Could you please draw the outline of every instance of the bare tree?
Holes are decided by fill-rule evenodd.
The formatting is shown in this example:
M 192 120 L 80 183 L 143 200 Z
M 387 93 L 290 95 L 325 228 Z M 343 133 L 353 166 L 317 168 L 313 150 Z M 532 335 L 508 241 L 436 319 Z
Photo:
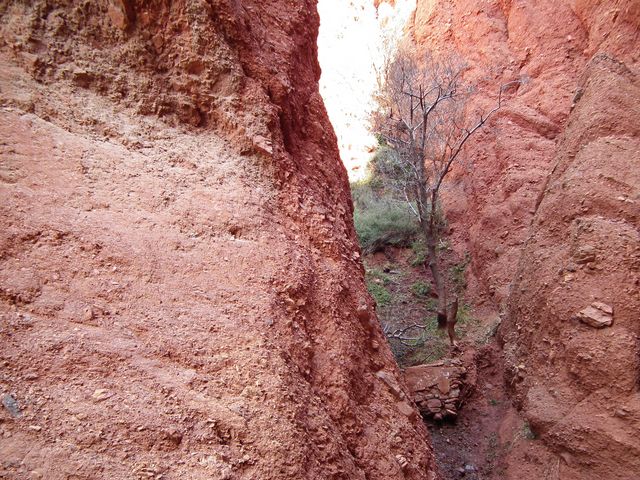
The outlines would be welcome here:
M 461 154 L 470 137 L 481 128 L 494 113 L 502 107 L 503 92 L 509 84 L 500 88 L 496 106 L 483 113 L 471 113 L 467 111 L 468 101 L 474 90 L 463 83 L 462 76 L 463 69 L 458 61 L 438 62 L 427 56 L 418 62 L 410 55 L 401 51 L 393 59 L 385 64 L 379 80 L 378 109 L 372 116 L 372 126 L 384 148 L 382 155 L 378 155 L 374 168 L 385 182 L 385 186 L 409 206 L 417 218 L 426 247 L 428 262 L 438 299 L 438 328 L 447 328 L 451 344 L 455 346 L 455 327 L 458 305 L 457 297 L 448 305 L 447 300 L 447 282 L 441 270 L 438 245 L 443 233 L 443 215 L 441 205 L 441 191 L 443 183 Z M 406 331 L 394 333 L 406 340 Z

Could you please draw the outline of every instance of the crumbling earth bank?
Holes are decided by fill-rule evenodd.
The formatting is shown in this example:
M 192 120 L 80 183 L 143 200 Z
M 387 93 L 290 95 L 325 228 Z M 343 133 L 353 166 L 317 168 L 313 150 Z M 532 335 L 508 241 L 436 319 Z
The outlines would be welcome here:
M 461 254 L 469 250 L 472 260 L 468 273 L 469 293 L 500 308 L 504 305 L 536 207 L 536 203 L 554 163 L 557 143 L 565 127 L 570 112 L 580 95 L 578 83 L 587 63 L 599 52 L 615 57 L 637 73 L 640 58 L 638 51 L 640 24 L 640 4 L 634 0 L 607 2 L 592 0 L 548 0 L 534 1 L 496 0 L 480 1 L 418 0 L 415 14 L 408 27 L 408 39 L 421 51 L 430 51 L 437 55 L 458 56 L 466 63 L 465 78 L 478 87 L 481 93 L 475 104 L 486 112 L 494 103 L 500 85 L 516 80 L 523 81 L 520 86 L 507 92 L 508 101 L 483 130 L 474 137 L 466 150 L 463 164 L 451 175 L 458 180 L 450 184 L 445 194 L 448 221 L 452 229 L 453 245 Z
M 640 373 L 640 353 L 638 341 L 640 333 L 640 236 L 638 232 L 640 192 L 640 80 L 625 65 L 600 53 L 590 63 L 580 83 L 582 95 L 570 117 L 558 149 L 557 162 L 540 202 L 508 302 L 508 317 L 501 330 L 505 347 L 508 380 L 535 433 L 562 459 L 558 464 L 558 479 L 634 479 L 640 476 L 640 399 L 638 380 Z
M 346 172 L 339 162 L 336 141 L 319 96 L 315 40 L 318 24 L 314 2 L 210 1 L 4 2 L 0 5 L 0 139 L 0 320 L 0 394 L 0 477 L 21 479 L 146 478 L 345 479 L 436 478 L 425 428 L 413 406 L 382 335 L 366 292 L 353 228 Z

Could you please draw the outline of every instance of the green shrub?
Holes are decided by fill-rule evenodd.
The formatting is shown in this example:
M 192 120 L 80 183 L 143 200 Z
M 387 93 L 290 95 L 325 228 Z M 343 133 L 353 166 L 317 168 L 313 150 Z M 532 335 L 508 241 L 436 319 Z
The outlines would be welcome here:
M 362 248 L 365 253 L 371 253 L 383 249 L 386 245 L 403 246 L 409 246 L 417 231 L 417 224 L 406 202 L 395 201 L 381 191 L 370 180 L 352 184 L 352 196 L 354 203 L 354 222 L 357 234 Z
M 467 284 L 466 279 L 466 269 L 471 260 L 470 254 L 466 252 L 463 260 L 459 263 L 453 266 L 450 271 L 450 278 L 452 282 L 458 291 L 462 291 L 466 288 Z
M 367 281 L 377 281 L 377 283 L 381 283 L 385 286 L 389 285 L 392 281 L 391 277 L 383 271 L 377 268 L 372 268 L 370 269 L 366 269 L 365 274 Z
M 413 294 L 417 297 L 422 298 L 429 296 L 431 289 L 429 284 L 423 281 L 417 281 L 411 286 L 411 290 Z
M 431 298 L 425 301 L 425 308 L 429 311 L 433 311 L 433 312 L 437 311 L 438 305 L 438 303 L 436 299 Z
M 456 317 L 458 325 L 464 325 L 469 323 L 473 321 L 474 319 L 471 306 L 467 303 L 462 302 L 459 306 Z
M 407 163 L 399 157 L 398 152 L 384 142 L 378 146 L 369 163 L 368 167 L 371 177 L 378 179 L 384 183 L 398 185 L 406 185 L 411 181 L 412 173 L 407 167 Z
M 382 284 L 377 282 L 374 280 L 367 280 L 367 288 L 369 292 L 376 302 L 377 306 L 381 307 L 388 306 L 391 302 L 391 294 Z
M 413 252 L 413 256 L 411 260 L 411 266 L 416 267 L 424 264 L 427 259 L 427 254 L 426 247 L 423 240 L 419 239 L 412 243 L 411 248 Z
M 426 318 L 423 321 L 426 326 L 420 333 L 419 338 L 400 349 L 397 341 L 391 343 L 392 349 L 401 366 L 405 367 L 437 361 L 443 358 L 448 353 L 448 340 L 444 331 L 438 329 L 436 317 Z

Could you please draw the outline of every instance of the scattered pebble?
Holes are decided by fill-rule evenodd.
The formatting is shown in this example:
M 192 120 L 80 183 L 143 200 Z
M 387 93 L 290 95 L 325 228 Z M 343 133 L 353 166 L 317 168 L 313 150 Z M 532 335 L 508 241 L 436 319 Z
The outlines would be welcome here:
M 13 395 L 9 394 L 5 394 L 2 399 L 2 404 L 9 412 L 15 419 L 21 416 L 20 408 L 16 400 Z
M 109 398 L 113 395 L 106 389 L 96 389 L 92 395 L 92 399 L 93 399 L 98 402 L 101 401 L 105 400 Z

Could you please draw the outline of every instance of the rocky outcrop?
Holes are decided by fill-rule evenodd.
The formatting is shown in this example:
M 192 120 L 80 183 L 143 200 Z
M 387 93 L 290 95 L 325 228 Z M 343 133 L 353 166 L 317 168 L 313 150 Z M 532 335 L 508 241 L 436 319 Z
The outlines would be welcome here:
M 315 39 L 319 23 L 313 1 L 135 1 L 63 2 L 41 1 L 0 3 L 0 317 L 0 395 L 0 477 L 12 478 L 365 479 L 432 479 L 436 476 L 427 434 L 386 345 L 365 288 L 353 226 L 347 179 L 319 93 Z
M 575 317 L 580 321 L 595 328 L 601 328 L 611 326 L 613 323 L 613 309 L 608 305 L 599 302 L 595 302 L 578 312 Z
M 580 95 L 559 143 L 556 163 L 540 201 L 509 298 L 507 319 L 501 328 L 507 362 L 508 379 L 514 390 L 516 402 L 527 417 L 535 433 L 562 459 L 558 468 L 558 478 L 600 479 L 632 479 L 640 476 L 640 395 L 638 381 L 640 373 L 640 351 L 638 341 L 640 333 L 640 233 L 640 79 L 622 63 L 604 54 L 598 54 L 588 66 L 579 86 Z

